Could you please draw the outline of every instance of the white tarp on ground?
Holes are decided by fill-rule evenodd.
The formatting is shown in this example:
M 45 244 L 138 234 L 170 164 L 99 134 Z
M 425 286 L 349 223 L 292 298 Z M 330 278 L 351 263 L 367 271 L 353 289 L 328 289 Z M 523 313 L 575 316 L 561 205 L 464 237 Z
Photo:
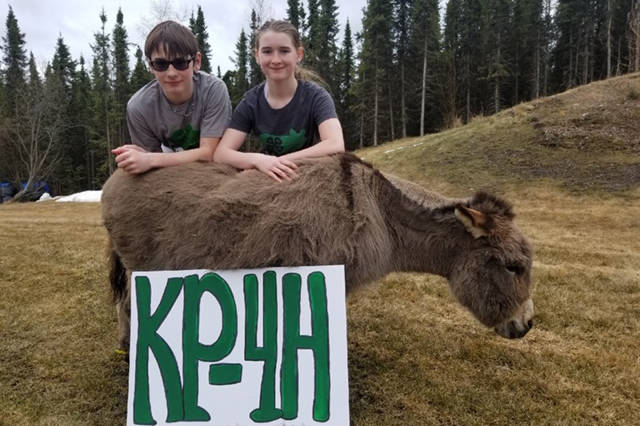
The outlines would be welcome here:
M 63 196 L 56 199 L 57 202 L 100 202 L 101 196 L 102 191 L 98 190 L 88 190 L 66 196 Z

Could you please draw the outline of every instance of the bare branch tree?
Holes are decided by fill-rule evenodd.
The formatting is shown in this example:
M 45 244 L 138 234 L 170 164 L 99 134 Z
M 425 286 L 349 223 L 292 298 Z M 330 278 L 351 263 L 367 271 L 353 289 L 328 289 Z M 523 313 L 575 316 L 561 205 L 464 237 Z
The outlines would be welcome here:
M 151 0 L 148 15 L 141 17 L 137 27 L 137 30 L 141 40 L 145 40 L 149 32 L 158 24 L 167 20 L 172 20 L 183 24 L 188 25 L 190 13 L 186 6 L 181 9 L 175 9 L 172 0 Z
M 46 179 L 57 166 L 60 159 L 60 136 L 69 126 L 63 122 L 62 110 L 59 106 L 55 92 L 46 88 L 43 93 L 38 93 L 28 90 L 16 107 L 16 117 L 7 120 L 4 130 L 5 134 L 5 142 L 11 150 L 16 160 L 13 165 L 14 173 L 17 179 L 26 183 L 13 200 L 19 200 L 32 186 L 33 182 L 39 179 Z

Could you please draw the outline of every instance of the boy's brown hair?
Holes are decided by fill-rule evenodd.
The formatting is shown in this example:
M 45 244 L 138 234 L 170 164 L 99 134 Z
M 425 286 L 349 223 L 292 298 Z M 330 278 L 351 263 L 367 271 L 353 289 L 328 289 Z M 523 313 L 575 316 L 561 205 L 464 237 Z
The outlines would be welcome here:
M 169 60 L 180 57 L 189 57 L 194 58 L 199 50 L 198 42 L 193 33 L 186 27 L 174 21 L 164 21 L 154 27 L 147 36 L 145 44 L 145 56 L 150 60 L 153 53 L 161 49 Z

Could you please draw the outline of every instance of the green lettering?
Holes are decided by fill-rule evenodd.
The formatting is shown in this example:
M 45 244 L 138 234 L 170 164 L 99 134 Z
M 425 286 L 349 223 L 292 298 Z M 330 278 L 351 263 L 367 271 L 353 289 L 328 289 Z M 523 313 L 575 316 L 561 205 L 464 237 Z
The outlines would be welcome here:
M 198 361 L 216 362 L 227 356 L 233 349 L 237 336 L 237 311 L 235 301 L 229 285 L 218 275 L 214 273 L 206 273 L 199 281 L 196 275 L 187 276 L 184 280 L 185 294 L 184 307 L 183 336 L 184 403 L 185 421 L 210 421 L 210 416 L 207 411 L 197 405 L 198 395 Z M 205 345 L 199 342 L 199 328 L 200 302 L 204 292 L 209 292 L 216 298 L 221 308 L 222 316 L 222 327 L 218 339 L 210 345 Z M 210 367 L 209 384 L 216 384 L 228 382 L 239 382 L 241 377 L 241 364 L 219 364 Z
M 281 377 L 281 391 L 283 418 L 287 420 L 295 419 L 298 414 L 298 349 L 309 349 L 313 351 L 314 359 L 314 389 L 313 420 L 318 421 L 327 421 L 329 417 L 330 383 L 329 366 L 329 341 L 327 300 L 325 279 L 322 273 L 314 272 L 308 276 L 308 289 L 311 314 L 311 323 L 312 334 L 308 336 L 301 336 L 300 328 L 301 278 L 299 274 L 286 274 L 283 279 L 284 320 L 283 341 L 283 353 Z
M 137 276 L 135 282 L 138 318 L 138 325 L 135 366 L 136 370 L 134 398 L 134 424 L 156 425 L 156 421 L 152 418 L 149 395 L 149 374 L 148 370 L 149 358 L 149 351 L 151 351 L 156 359 L 159 367 L 164 386 L 167 405 L 167 423 L 182 420 L 184 416 L 183 405 L 183 398 L 179 371 L 175 357 L 169 346 L 164 339 L 157 334 L 158 329 L 172 308 L 182 288 L 182 278 L 170 278 L 168 282 L 159 305 L 153 315 L 150 314 L 151 287 L 148 277 Z
M 256 422 L 268 422 L 282 417 L 282 410 L 275 408 L 275 382 L 277 355 L 277 295 L 276 274 L 272 271 L 266 271 L 263 276 L 263 347 L 257 347 L 258 303 L 258 282 L 255 273 L 244 276 L 245 322 L 245 360 L 254 361 L 264 361 L 259 408 L 252 411 L 249 417 Z

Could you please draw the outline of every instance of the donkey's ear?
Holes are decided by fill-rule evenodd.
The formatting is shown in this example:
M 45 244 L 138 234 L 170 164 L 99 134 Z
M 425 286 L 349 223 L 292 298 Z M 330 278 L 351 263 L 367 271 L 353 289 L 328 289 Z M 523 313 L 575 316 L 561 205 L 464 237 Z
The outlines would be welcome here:
M 487 214 L 480 211 L 459 204 L 455 209 L 455 216 L 465 227 L 470 234 L 476 239 L 490 234 L 490 229 L 491 221 Z

